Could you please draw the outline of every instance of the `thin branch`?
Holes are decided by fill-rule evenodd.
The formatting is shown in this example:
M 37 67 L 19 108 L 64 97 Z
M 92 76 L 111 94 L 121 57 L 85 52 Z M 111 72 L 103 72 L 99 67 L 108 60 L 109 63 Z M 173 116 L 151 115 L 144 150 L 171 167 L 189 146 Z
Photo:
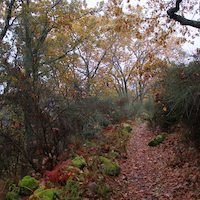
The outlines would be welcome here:
M 77 42 L 74 46 L 74 47 L 68 50 L 62 55 L 55 58 L 51 60 L 41 63 L 41 65 L 45 64 L 49 64 L 63 58 L 67 56 L 68 53 L 72 51 L 78 46 L 79 42 Z
M 62 0 L 59 0 L 55 3 L 54 4 L 51 8 L 53 8 L 59 4 Z
M 11 25 L 9 24 L 10 22 L 12 10 L 13 6 L 15 2 L 15 0 L 11 0 L 11 2 L 9 4 L 7 12 L 7 16 L 5 20 L 5 25 L 2 31 L 1 32 L 0 37 L 0 41 L 2 41 L 7 32 L 7 31 Z
M 55 26 L 52 26 L 47 29 L 44 29 L 39 41 L 36 48 L 34 49 L 33 53 L 36 53 L 42 46 L 44 42 L 45 41 L 48 34 L 54 27 Z
M 111 44 L 105 51 L 101 58 L 96 66 L 96 67 L 91 78 L 95 78 L 94 77 L 96 74 L 98 70 L 100 65 L 104 58 L 111 46 Z
M 89 60 L 88 59 L 86 60 L 82 54 L 81 50 L 80 49 L 79 47 L 78 49 L 79 55 L 83 61 L 85 65 L 87 73 L 86 71 L 85 75 L 88 77 L 89 76 L 91 72 L 89 70 Z

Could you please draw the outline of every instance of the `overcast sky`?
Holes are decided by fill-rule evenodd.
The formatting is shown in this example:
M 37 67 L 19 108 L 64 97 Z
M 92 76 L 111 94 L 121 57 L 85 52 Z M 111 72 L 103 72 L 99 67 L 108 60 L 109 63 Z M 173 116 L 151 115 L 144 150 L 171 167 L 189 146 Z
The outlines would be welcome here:
M 196 48 L 200 48 L 200 37 L 197 37 L 195 40 L 195 41 L 194 45 L 187 43 L 184 44 L 183 47 L 188 53 L 190 53 L 194 52 Z M 88 7 L 95 7 L 97 2 L 102 1 L 100 0 L 86 0 L 86 1 L 88 5 Z M 192 28 L 190 29 L 197 31 L 197 29 L 195 28 L 190 27 Z M 132 2 L 135 0 L 130 0 L 130 2 Z M 105 2 L 108 0 L 104 0 Z M 200 9 L 200 4 L 199 7 Z M 144 0 L 140 0 L 142 1 Z
M 95 7 L 96 3 L 100 1 L 98 0 L 86 0 L 86 1 L 88 5 L 88 7 Z

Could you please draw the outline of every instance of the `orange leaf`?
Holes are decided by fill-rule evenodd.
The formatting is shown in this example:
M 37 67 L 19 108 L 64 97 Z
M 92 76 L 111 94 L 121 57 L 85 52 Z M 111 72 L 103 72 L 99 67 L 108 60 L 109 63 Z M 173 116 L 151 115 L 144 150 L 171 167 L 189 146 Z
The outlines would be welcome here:
M 167 109 L 166 106 L 165 108 L 164 106 L 163 111 L 165 111 L 166 113 Z
M 31 92 L 31 96 L 34 100 L 35 99 L 35 95 L 32 93 Z
M 36 154 L 39 155 L 40 155 L 40 151 L 38 150 L 36 150 Z

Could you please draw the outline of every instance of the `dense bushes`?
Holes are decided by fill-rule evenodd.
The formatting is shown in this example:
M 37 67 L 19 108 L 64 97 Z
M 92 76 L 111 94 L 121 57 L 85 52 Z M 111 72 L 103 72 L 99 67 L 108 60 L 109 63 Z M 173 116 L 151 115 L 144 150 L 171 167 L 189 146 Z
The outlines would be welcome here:
M 133 109 L 130 108 L 129 104 L 124 103 L 119 105 L 118 100 L 107 98 L 109 99 L 102 100 L 96 97 L 89 97 L 84 99 L 81 99 L 75 102 L 72 101 L 61 105 L 63 111 L 59 117 L 59 123 L 63 122 L 69 124 L 73 127 L 73 131 L 68 128 L 67 132 L 76 132 L 79 136 L 79 138 L 87 139 L 91 139 L 95 137 L 99 136 L 101 129 L 106 128 L 108 124 L 112 124 L 119 123 L 122 118 L 129 118 L 133 117 Z
M 200 127 L 199 123 L 200 117 L 200 61 L 195 61 L 186 65 L 182 64 L 168 68 L 162 74 L 156 88 L 157 92 L 155 102 L 155 107 L 156 111 L 155 113 L 156 123 L 162 128 L 166 129 L 170 126 L 180 123 L 184 124 L 190 131 L 190 139 L 194 140 L 199 147 L 200 141 Z
M 2 104 L 1 118 L 0 137 L 0 176 L 3 177 L 12 176 L 16 174 L 26 175 L 27 170 L 34 169 L 35 171 L 48 170 L 52 169 L 60 159 L 63 159 L 63 154 L 65 154 L 65 159 L 70 156 L 70 151 L 69 146 L 72 144 L 78 148 L 81 142 L 87 139 L 92 139 L 102 137 L 101 129 L 104 129 L 109 124 L 114 124 L 119 122 L 123 117 L 130 118 L 133 114 L 133 109 L 131 109 L 131 105 L 128 106 L 127 102 L 123 100 L 118 100 L 109 98 L 104 100 L 94 97 L 71 99 L 65 99 L 49 92 L 49 97 L 46 97 L 36 103 L 37 109 L 32 109 L 31 117 L 35 118 L 27 123 L 31 129 L 31 136 L 27 134 L 24 122 L 23 113 L 23 109 L 18 105 L 14 105 L 10 108 Z

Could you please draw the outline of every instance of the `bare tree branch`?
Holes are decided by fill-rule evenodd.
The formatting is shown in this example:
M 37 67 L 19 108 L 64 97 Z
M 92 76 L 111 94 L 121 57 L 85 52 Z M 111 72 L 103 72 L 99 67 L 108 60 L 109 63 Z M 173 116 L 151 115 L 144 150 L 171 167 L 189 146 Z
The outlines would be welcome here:
M 58 5 L 61 1 L 62 0 L 59 0 L 55 3 L 54 4 L 51 8 L 53 8 Z
M 112 45 L 110 45 L 105 51 L 102 56 L 98 62 L 98 63 L 95 68 L 93 74 L 91 78 L 93 79 L 97 72 L 99 68 L 101 63 L 106 55 L 108 51 Z
M 65 52 L 64 54 L 53 59 L 42 63 L 41 65 L 45 64 L 49 64 L 63 58 L 67 56 L 68 53 L 72 51 L 79 45 L 79 41 L 77 42 L 76 42 L 74 46 L 70 49 Z
M 170 8 L 171 9 L 167 10 L 167 13 L 171 19 L 175 19 L 173 20 L 180 22 L 182 26 L 183 25 L 187 25 L 200 29 L 200 21 L 192 20 L 190 20 L 182 16 L 175 14 L 178 10 L 179 12 L 180 6 L 180 2 L 181 4 L 182 0 L 176 0 L 176 7 Z
M 0 34 L 0 41 L 2 41 L 7 32 L 7 31 L 11 25 L 10 24 L 11 15 L 13 6 L 15 2 L 15 0 L 11 0 L 11 2 L 9 4 L 7 11 L 7 15 L 5 21 L 5 25 L 3 29 Z

